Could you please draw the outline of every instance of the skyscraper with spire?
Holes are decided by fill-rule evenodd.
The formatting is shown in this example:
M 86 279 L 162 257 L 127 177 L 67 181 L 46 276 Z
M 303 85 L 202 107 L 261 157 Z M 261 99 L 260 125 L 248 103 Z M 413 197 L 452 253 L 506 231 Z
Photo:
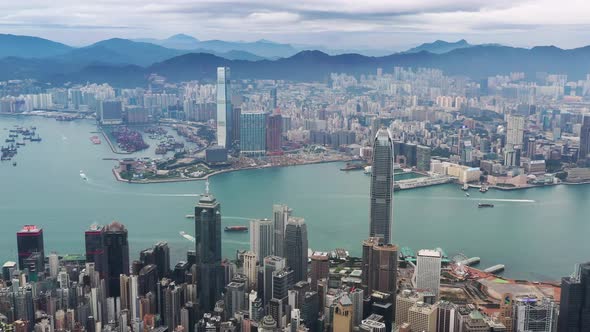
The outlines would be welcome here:
M 209 191 L 209 183 L 207 180 L 205 194 L 202 195 L 195 208 L 195 231 L 196 253 L 196 262 L 198 274 L 197 287 L 199 309 L 200 313 L 213 312 L 216 301 L 221 298 L 221 292 L 223 288 L 223 270 L 221 264 L 221 217 L 220 204 L 216 199 Z
M 230 73 L 230 67 L 218 67 L 217 70 L 217 145 L 224 148 L 230 148 L 232 144 L 231 140 L 232 136 L 233 122 L 231 98 Z
M 370 237 L 377 237 L 382 238 L 385 244 L 390 244 L 391 240 L 393 189 L 393 169 L 394 171 L 393 162 L 394 158 L 393 151 L 393 140 L 390 132 L 386 128 L 382 128 L 377 131 L 374 141 L 373 149 L 372 168 L 370 191 Z

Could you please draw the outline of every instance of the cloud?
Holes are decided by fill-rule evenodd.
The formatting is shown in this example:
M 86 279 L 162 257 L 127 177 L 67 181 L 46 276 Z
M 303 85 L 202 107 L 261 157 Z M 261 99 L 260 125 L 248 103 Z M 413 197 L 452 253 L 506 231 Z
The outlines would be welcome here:
M 142 37 L 163 37 L 180 32 L 194 35 L 200 39 L 253 40 L 264 38 L 285 42 L 315 44 L 333 47 L 356 47 L 395 48 L 441 38 L 459 39 L 464 37 L 476 42 L 499 42 L 518 45 L 533 43 L 551 43 L 563 46 L 577 46 L 589 42 L 584 35 L 588 30 L 587 15 L 590 11 L 590 4 L 585 0 L 570 0 L 566 3 L 549 0 L 304 0 L 279 1 L 257 0 L 56 0 L 21 0 L 4 3 L 0 8 L 0 27 L 4 32 L 39 35 L 48 38 L 61 38 L 61 41 L 77 44 L 113 37 L 135 38 Z

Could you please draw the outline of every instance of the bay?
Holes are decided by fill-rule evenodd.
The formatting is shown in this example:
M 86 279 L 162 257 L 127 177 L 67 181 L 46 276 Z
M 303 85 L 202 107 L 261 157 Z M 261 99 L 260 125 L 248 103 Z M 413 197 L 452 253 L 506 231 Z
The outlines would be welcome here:
M 203 181 L 144 185 L 116 182 L 111 171 L 115 163 L 102 158 L 121 158 L 110 150 L 107 144 L 94 145 L 88 140 L 97 127 L 91 120 L 60 122 L 47 118 L 1 116 L 0 121 L 0 137 L 3 141 L 12 126 L 35 126 L 43 141 L 39 143 L 32 142 L 21 148 L 15 159 L 18 165 L 14 168 L 11 161 L 0 163 L 0 260 L 16 260 L 16 233 L 24 224 L 36 224 L 44 229 L 46 252 L 84 253 L 84 232 L 91 223 L 105 224 L 117 219 L 128 227 L 132 259 L 138 259 L 139 250 L 149 247 L 158 241 L 167 241 L 171 248 L 173 262 L 182 259 L 192 244 L 178 234 L 182 231 L 194 234 L 194 222 L 184 216 L 193 213 L 193 208 L 204 188 Z M 397 244 L 417 249 L 442 247 L 451 257 L 457 253 L 481 257 L 481 268 L 497 264 L 506 264 L 506 277 L 539 280 L 557 280 L 562 276 L 570 274 L 575 263 L 590 260 L 590 186 L 558 186 L 506 192 L 492 190 L 484 194 L 472 190 L 469 198 L 454 184 L 395 192 L 393 238 Z M 306 218 L 310 247 L 317 250 L 348 249 L 352 255 L 361 255 L 361 242 L 368 234 L 368 205 L 369 178 L 361 172 L 340 172 L 341 162 L 303 166 L 250 170 L 221 174 L 211 178 L 211 191 L 221 203 L 223 227 L 231 225 L 247 225 L 250 218 L 271 218 L 272 203 L 285 203 L 294 209 L 294 215 Z M 245 233 L 222 233 L 224 257 L 233 258 L 237 249 L 248 249 L 249 234 Z M 477 209 L 478 202 L 494 203 L 494 209 Z M 135 157 L 153 156 L 153 145 L 149 150 L 131 155 Z M 80 169 L 88 176 L 88 182 L 80 179 Z

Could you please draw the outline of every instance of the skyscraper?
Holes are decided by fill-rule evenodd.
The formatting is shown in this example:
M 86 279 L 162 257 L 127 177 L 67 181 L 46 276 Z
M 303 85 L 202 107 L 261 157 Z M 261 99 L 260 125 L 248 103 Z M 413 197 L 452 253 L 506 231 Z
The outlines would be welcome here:
M 266 140 L 266 148 L 269 153 L 274 154 L 279 154 L 282 150 L 282 117 L 280 113 L 272 113 L 267 117 Z
M 29 266 L 26 266 L 25 261 L 36 253 L 38 256 L 36 260 L 40 264 L 35 264 L 42 270 L 37 272 L 43 272 L 44 257 L 45 259 L 44 251 L 43 230 L 34 225 L 25 225 L 21 230 L 17 232 L 17 243 L 18 257 L 19 269 L 33 268 Z
M 315 291 L 317 288 L 318 281 L 325 278 L 327 279 L 329 275 L 329 257 L 327 253 L 315 252 L 311 257 L 311 289 Z
M 262 261 L 266 256 L 272 255 L 272 251 L 274 240 L 274 235 L 273 222 L 268 219 L 255 219 L 250 221 L 250 251 L 254 252 L 258 258 L 259 261 Z
M 153 252 L 155 261 L 155 265 L 157 266 L 158 270 L 158 275 L 160 278 L 167 277 L 170 271 L 170 249 L 167 242 L 161 241 L 154 246 Z
M 273 204 L 273 216 L 274 238 L 274 250 L 273 254 L 277 256 L 284 257 L 284 232 L 287 221 L 292 212 L 292 211 L 287 205 L 279 204 Z
M 374 142 L 370 195 L 370 237 L 378 237 L 382 238 L 385 244 L 391 243 L 392 211 L 393 191 L 393 140 L 390 133 L 387 129 L 381 127 L 377 132 Z
M 441 266 L 441 256 L 440 251 L 423 249 L 418 252 L 417 259 L 417 265 L 415 270 L 416 282 L 416 288 L 421 289 L 428 290 L 434 293 L 438 298 L 440 284 Z
M 271 112 L 277 109 L 277 89 L 276 87 L 272 87 L 270 91 L 270 108 Z
M 575 267 L 576 268 L 572 276 L 562 278 L 560 305 L 558 324 L 558 331 L 583 331 L 582 328 L 590 326 L 590 261 Z
M 226 148 L 231 148 L 231 142 L 233 123 L 231 98 L 230 69 L 229 67 L 218 67 L 217 70 L 217 145 Z
M 523 116 L 509 115 L 507 117 L 507 126 L 506 147 L 513 148 L 514 146 L 523 145 L 525 120 Z
M 104 264 L 105 266 L 104 245 L 104 227 L 93 223 L 85 233 L 85 238 L 86 260 L 87 263 L 94 263 L 95 269 L 99 274 L 102 279 L 105 275 Z
M 267 119 L 268 113 L 257 111 L 252 112 L 242 112 L 240 117 L 241 121 L 240 136 L 240 152 L 245 155 L 252 156 L 260 156 L 266 154 L 266 139 L 267 141 L 266 133 Z
M 257 286 L 257 257 L 255 253 L 251 251 L 249 251 L 243 254 L 243 270 L 248 280 L 247 290 L 250 291 L 255 290 Z
M 195 235 L 198 277 L 197 290 L 199 306 L 199 312 L 203 313 L 213 311 L 216 301 L 220 298 L 223 287 L 223 272 L 221 264 L 221 215 L 219 202 L 209 192 L 207 182 L 206 191 L 201 197 L 195 208 Z
M 303 281 L 307 281 L 307 269 L 308 249 L 307 228 L 304 219 L 299 217 L 289 217 L 285 230 L 284 250 L 287 266 L 291 268 L 294 272 L 294 282 Z
M 124 225 L 116 221 L 114 221 L 104 228 L 104 246 L 105 264 L 103 268 L 106 272 L 104 273 L 106 281 L 108 297 L 119 297 L 121 292 L 120 287 L 120 274 L 129 274 L 129 256 L 128 233 Z
M 579 160 L 585 160 L 589 158 L 590 152 L 590 115 L 584 116 L 582 125 L 580 133 L 580 141 Z
M 371 294 L 376 291 L 391 294 L 391 298 L 393 310 L 395 313 L 395 304 L 397 288 L 397 282 L 398 250 L 397 246 L 389 244 L 382 244 L 380 238 L 370 238 L 363 242 L 362 261 L 362 285 L 367 290 L 367 294 Z
M 285 268 L 286 264 L 284 258 L 276 256 L 268 256 L 261 260 L 264 262 L 263 273 L 263 287 L 258 287 L 263 289 L 263 294 L 264 304 L 268 303 L 272 297 L 272 290 L 273 272 L 281 270 Z

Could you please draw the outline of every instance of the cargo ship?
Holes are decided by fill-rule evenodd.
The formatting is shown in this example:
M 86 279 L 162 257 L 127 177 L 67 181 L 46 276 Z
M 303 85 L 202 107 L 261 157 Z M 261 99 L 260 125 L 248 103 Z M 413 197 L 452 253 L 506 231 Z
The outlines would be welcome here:
M 485 207 L 493 208 L 494 206 L 493 204 L 485 203 L 479 203 L 478 206 L 478 208 L 487 208 Z
M 246 226 L 228 226 L 224 228 L 225 233 L 226 232 L 246 232 L 248 231 L 248 227 Z
M 91 136 L 90 139 L 93 144 L 101 144 L 101 141 L 99 137 L 97 136 Z

